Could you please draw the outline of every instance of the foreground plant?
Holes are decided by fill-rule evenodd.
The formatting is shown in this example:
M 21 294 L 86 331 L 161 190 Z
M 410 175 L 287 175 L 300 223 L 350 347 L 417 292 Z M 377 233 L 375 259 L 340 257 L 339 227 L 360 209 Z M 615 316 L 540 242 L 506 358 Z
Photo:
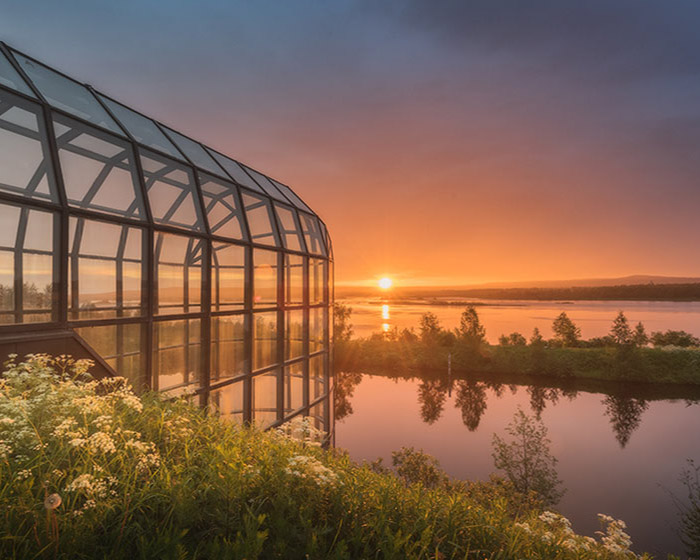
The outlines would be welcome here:
M 87 373 L 90 362 L 34 354 L 21 363 L 10 361 L 0 381 L 0 558 L 157 558 L 161 559 L 213 558 L 534 558 L 630 558 L 622 540 L 618 551 L 604 539 L 585 539 L 566 529 L 567 539 L 546 536 L 560 534 L 507 483 L 449 483 L 431 487 L 353 464 L 343 452 L 323 450 L 317 443 L 322 436 L 302 417 L 278 430 L 266 433 L 225 423 L 215 416 L 184 401 L 167 401 L 155 394 L 136 397 L 124 379 L 93 380 Z M 410 464 L 425 471 L 412 452 Z M 589 547 L 568 545 L 568 537 Z

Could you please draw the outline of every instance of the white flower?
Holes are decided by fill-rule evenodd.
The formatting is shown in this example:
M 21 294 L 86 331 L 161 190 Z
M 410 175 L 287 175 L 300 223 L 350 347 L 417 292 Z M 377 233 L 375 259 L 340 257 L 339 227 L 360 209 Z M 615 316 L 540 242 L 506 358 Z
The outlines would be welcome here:
M 62 497 L 58 494 L 54 493 L 46 497 L 44 501 L 44 507 L 48 510 L 52 510 L 58 508 L 62 502 Z

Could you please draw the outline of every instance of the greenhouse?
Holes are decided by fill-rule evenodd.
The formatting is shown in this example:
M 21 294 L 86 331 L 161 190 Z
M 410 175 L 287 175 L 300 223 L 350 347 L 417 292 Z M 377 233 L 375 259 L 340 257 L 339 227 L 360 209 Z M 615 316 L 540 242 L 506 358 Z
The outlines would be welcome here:
M 175 396 L 186 394 L 226 417 L 267 427 L 278 425 L 295 416 L 310 416 L 315 426 L 332 434 L 330 308 L 332 304 L 332 247 L 324 222 L 288 186 L 184 135 L 0 43 L 0 360 L 10 355 L 43 352 L 93 358 L 97 375 L 126 376 L 138 390 L 156 390 Z

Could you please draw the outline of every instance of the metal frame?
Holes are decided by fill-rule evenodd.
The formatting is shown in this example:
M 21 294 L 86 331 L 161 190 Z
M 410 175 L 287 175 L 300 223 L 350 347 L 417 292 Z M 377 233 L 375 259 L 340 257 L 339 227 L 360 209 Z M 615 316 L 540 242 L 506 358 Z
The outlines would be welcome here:
M 152 119 L 148 119 L 179 151 L 181 158 L 138 142 L 101 97 L 111 99 L 53 69 L 57 75 L 83 87 L 123 132 L 122 136 L 110 128 L 103 128 L 77 114 L 51 105 L 14 57 L 15 50 L 0 41 L 0 56 L 4 55 L 37 98 L 0 84 L 0 95 L 14 105 L 35 108 L 40 131 L 36 138 L 43 148 L 42 175 L 56 194 L 53 200 L 28 196 L 27 190 L 0 187 L 0 205 L 20 206 L 22 215 L 13 247 L 0 247 L 5 252 L 14 251 L 15 267 L 12 310 L 0 311 L 0 318 L 12 315 L 13 324 L 0 324 L 0 343 L 39 333 L 73 332 L 85 347 L 89 345 L 84 336 L 92 328 L 113 326 L 116 333 L 116 355 L 99 356 L 93 351 L 105 368 L 120 370 L 124 360 L 136 354 L 124 350 L 126 325 L 140 325 L 142 389 L 158 389 L 156 353 L 158 331 L 168 322 L 198 320 L 201 330 L 198 342 L 190 342 L 189 328 L 184 328 L 183 344 L 170 347 L 181 349 L 188 367 L 193 346 L 199 346 L 199 356 L 193 371 L 201 376 L 194 392 L 203 406 L 209 403 L 212 391 L 243 383 L 243 419 L 248 422 L 256 420 L 252 399 L 252 378 L 272 372 L 278 376 L 274 427 L 301 413 L 307 415 L 321 405 L 325 411 L 321 423 L 332 439 L 333 426 L 330 414 L 332 394 L 332 360 L 330 322 L 332 315 L 332 254 L 326 226 L 290 188 L 233 159 L 260 190 L 255 190 L 236 181 L 212 154 L 217 152 L 193 140 L 213 161 L 217 170 L 198 168 L 179 144 L 173 130 Z M 80 318 L 80 259 L 98 258 L 80 253 L 82 225 L 87 220 L 96 224 L 109 224 L 122 227 L 117 253 L 100 259 L 115 263 L 114 306 L 102 310 L 111 316 Z M 53 214 L 52 236 L 53 274 L 50 322 L 24 324 L 24 285 L 19 255 L 33 253 L 23 247 L 27 226 L 26 215 L 32 210 L 49 211 Z M 59 152 L 68 140 L 84 133 L 127 148 L 125 152 L 99 162 L 104 166 L 94 180 L 80 207 L 68 202 Z M 190 287 L 184 274 L 182 308 L 170 313 L 158 305 L 158 262 L 163 235 L 187 236 L 189 247 L 199 246 L 197 255 L 188 250 L 187 258 L 179 266 L 199 269 L 200 286 L 197 309 L 188 309 Z M 178 210 L 177 202 L 190 195 L 202 228 L 186 228 L 154 219 L 149 192 L 154 180 L 144 173 L 142 156 L 152 154 L 165 163 L 156 180 L 165 181 L 175 167 L 183 168 L 190 177 L 190 193 L 178 196 L 163 216 L 174 215 Z M 215 280 L 212 276 L 213 247 L 226 244 L 244 248 L 243 302 L 238 308 L 214 310 L 211 295 Z M 211 357 L 212 338 L 211 320 L 217 317 L 242 317 L 244 336 L 241 374 L 223 379 L 213 379 Z M 139 206 L 139 215 L 123 215 L 89 204 L 117 163 L 124 170 L 124 157 L 129 158 L 135 204 Z M 211 231 L 207 214 L 216 206 L 216 196 L 202 191 L 202 179 L 214 179 L 233 200 L 241 232 L 239 239 Z M 262 307 L 253 304 L 254 283 L 253 252 L 260 248 L 277 254 L 277 303 Z M 261 313 L 276 313 L 276 362 L 253 372 L 254 319 Z M 251 233 L 248 218 L 251 209 L 243 206 L 243 193 L 258 198 L 266 204 L 274 246 L 257 241 Z M 285 361 L 286 313 L 295 310 L 302 311 L 303 355 Z M 303 373 L 303 406 L 285 413 L 287 367 L 300 365 Z M 140 263 L 140 306 L 124 306 L 123 263 Z M 287 256 L 301 256 L 303 301 L 286 302 Z M 322 355 L 326 393 L 309 403 L 309 359 Z M 309 343 L 311 309 L 321 308 L 325 319 L 322 349 L 311 354 Z M 310 258 L 325 262 L 321 302 L 311 302 Z M 141 233 L 141 259 L 124 258 L 128 228 L 137 228 Z M 295 233 L 284 229 L 277 208 L 291 212 L 297 231 L 300 249 L 286 248 L 286 237 Z M 75 127 L 79 133 L 57 139 L 53 124 L 56 118 Z M 320 232 L 311 244 L 319 249 L 312 254 L 307 226 L 311 221 Z M 73 246 L 69 246 L 70 226 L 74 224 Z M 89 152 L 73 146 L 75 152 L 86 157 Z M 0 117 L 4 113 L 0 100 Z

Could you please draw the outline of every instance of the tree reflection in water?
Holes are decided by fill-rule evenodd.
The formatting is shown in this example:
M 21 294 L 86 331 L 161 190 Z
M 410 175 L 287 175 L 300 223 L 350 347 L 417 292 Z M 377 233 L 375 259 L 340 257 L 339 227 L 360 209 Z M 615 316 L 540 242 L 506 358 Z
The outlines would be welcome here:
M 418 393 L 418 399 L 421 406 L 421 416 L 424 422 L 430 425 L 439 419 L 443 411 L 448 389 L 448 384 L 446 380 L 436 380 L 423 380 L 419 386 Z
M 649 407 L 648 402 L 642 399 L 638 399 L 618 394 L 619 395 L 607 395 L 602 401 L 605 407 L 605 414 L 610 417 L 610 421 L 616 438 L 619 443 L 621 448 L 625 447 L 629 441 L 632 434 L 641 424 L 642 413 Z
M 355 372 L 338 372 L 336 376 L 334 388 L 334 399 L 335 419 L 340 420 L 352 414 L 353 410 L 351 400 L 355 389 L 362 379 L 362 374 Z
M 456 382 L 457 391 L 456 389 L 455 406 L 461 410 L 463 423 L 470 431 L 474 431 L 478 428 L 481 419 L 487 407 L 486 396 L 486 383 L 470 380 L 466 381 L 462 380 Z

